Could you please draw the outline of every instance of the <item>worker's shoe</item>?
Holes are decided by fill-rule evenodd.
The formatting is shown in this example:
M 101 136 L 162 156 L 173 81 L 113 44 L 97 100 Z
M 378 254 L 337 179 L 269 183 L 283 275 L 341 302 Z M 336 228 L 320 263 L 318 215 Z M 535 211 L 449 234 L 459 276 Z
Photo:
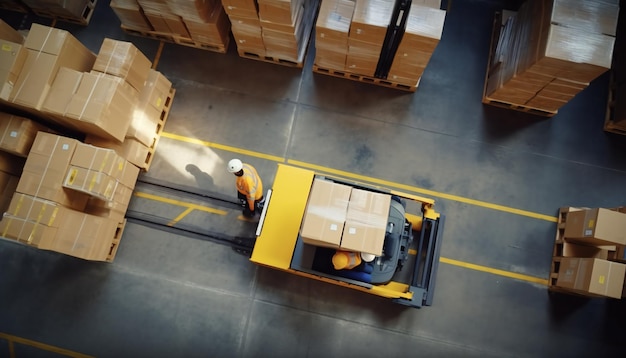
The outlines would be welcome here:
M 247 218 L 251 218 L 254 217 L 255 212 L 248 209 L 247 205 L 242 212 L 243 216 Z

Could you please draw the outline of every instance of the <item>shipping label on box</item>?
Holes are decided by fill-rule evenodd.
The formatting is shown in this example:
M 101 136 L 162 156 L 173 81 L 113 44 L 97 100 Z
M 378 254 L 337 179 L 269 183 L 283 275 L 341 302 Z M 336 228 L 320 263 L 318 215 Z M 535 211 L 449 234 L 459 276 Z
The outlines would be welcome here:
M 305 243 L 318 246 L 339 247 L 340 244 L 350 196 L 351 187 L 325 180 L 319 179 L 315 179 L 310 193 L 300 233 L 302 238 Z
M 391 201 L 391 196 L 387 194 L 383 194 L 359 189 L 353 189 L 351 194 L 347 212 L 345 228 L 341 243 L 341 247 L 347 250 L 358 251 L 373 254 L 377 256 L 381 256 L 384 242 Z

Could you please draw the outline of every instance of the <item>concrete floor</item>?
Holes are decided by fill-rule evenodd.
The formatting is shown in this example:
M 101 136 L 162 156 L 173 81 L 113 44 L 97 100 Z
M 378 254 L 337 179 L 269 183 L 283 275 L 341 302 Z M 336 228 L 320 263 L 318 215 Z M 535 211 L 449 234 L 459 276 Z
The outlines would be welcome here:
M 626 204 L 626 139 L 602 132 L 608 89 L 608 75 L 601 76 L 550 120 L 480 104 L 493 14 L 505 1 L 456 0 L 449 8 L 444 34 L 416 93 L 412 94 L 311 73 L 312 47 L 304 71 L 240 58 L 232 47 L 226 55 L 166 44 L 157 68 L 173 81 L 177 93 L 165 132 L 210 142 L 207 147 L 162 137 L 148 178 L 235 197 L 232 176 L 224 170 L 225 163 L 235 155 L 256 166 L 268 189 L 275 175 L 276 163 L 294 160 L 409 186 L 418 194 L 430 189 L 438 210 L 447 216 L 441 257 L 546 279 L 549 274 L 555 223 L 493 207 L 497 205 L 555 217 L 560 206 L 614 207 Z M 444 263 L 440 264 L 433 306 L 418 310 L 402 307 L 373 296 L 253 265 L 246 257 L 225 246 L 128 223 L 114 264 L 93 263 L 0 241 L 0 331 L 94 356 L 233 356 L 240 357 L 349 356 L 439 356 L 522 357 L 623 356 L 626 310 L 623 301 L 548 295 L 546 286 Z M 88 28 L 62 24 L 96 52 L 103 36 L 132 41 L 151 59 L 156 55 L 157 42 L 122 34 L 107 4 L 100 3 Z M 197 215 L 184 219 L 224 230 L 223 224 Z M 17 357 L 51 355 L 18 344 Z M 246 233 L 252 228 L 234 220 L 233 230 Z M 153 210 L 175 211 L 155 203 Z M 0 357 L 8 344 L 0 339 Z

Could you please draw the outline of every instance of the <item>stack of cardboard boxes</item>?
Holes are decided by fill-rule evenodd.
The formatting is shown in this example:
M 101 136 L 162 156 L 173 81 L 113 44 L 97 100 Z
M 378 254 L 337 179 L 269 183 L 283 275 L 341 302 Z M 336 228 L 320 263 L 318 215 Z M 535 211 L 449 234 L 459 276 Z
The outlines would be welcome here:
M 440 10 L 438 4 L 436 8 L 420 5 L 413 3 L 410 10 L 406 25 L 406 28 L 396 53 L 387 77 L 391 81 L 411 86 L 416 86 L 420 79 L 431 57 L 437 46 L 442 35 L 446 12 L 444 10 Z
M 578 93 L 587 87 L 590 82 L 608 70 L 611 63 L 619 4 L 602 1 L 562 0 L 528 0 L 518 11 L 507 19 L 498 41 L 489 71 L 485 94 L 488 99 L 543 110 L 547 112 L 555 113 Z
M 348 43 L 348 49 L 346 61 L 346 69 L 352 72 L 368 76 L 373 77 L 375 73 L 389 24 L 391 20 L 394 4 L 394 0 L 364 0 L 362 1 L 357 1 L 349 32 Z
M 35 139 L 9 207 L 0 223 L 0 231 L 3 237 L 15 240 L 42 249 L 51 250 L 85 259 L 103 261 L 109 259 L 115 240 L 119 240 L 118 229 L 123 226 L 124 216 L 139 169 L 118 156 L 111 150 L 93 147 L 79 142 L 73 139 L 39 131 Z
M 626 271 L 626 258 L 624 250 L 626 246 L 626 212 L 623 208 L 610 210 L 601 208 L 591 209 L 580 209 L 570 208 L 561 212 L 565 217 L 564 227 L 561 238 L 557 237 L 557 244 L 560 248 L 555 254 L 554 260 L 558 260 L 557 278 L 555 286 L 562 290 L 590 296 L 599 296 L 617 298 L 623 297 Z
M 307 44 L 319 4 L 318 0 L 222 0 L 232 26 L 232 31 L 237 43 L 239 55 L 251 54 L 295 62 L 302 62 L 305 48 Z
M 304 243 L 310 245 L 328 247 L 351 251 L 368 253 L 381 257 L 390 207 L 391 195 L 363 190 L 321 179 L 315 179 L 309 197 L 300 233 Z
M 171 82 L 160 73 L 151 69 L 151 63 L 132 43 L 108 39 L 104 40 L 97 56 L 88 50 L 66 31 L 34 24 L 22 46 L 19 37 L 11 37 L 16 31 L 10 28 L 0 34 L 4 38 L 11 38 L 14 42 L 3 40 L 3 48 L 12 49 L 13 56 L 7 56 L 0 70 L 5 96 L 0 96 L 9 105 L 32 113 L 69 129 L 86 134 L 90 143 L 113 149 L 125 158 L 141 168 L 148 169 L 159 136 L 162 131 L 167 110 L 171 104 Z
M 325 68 L 341 71 L 345 71 L 346 57 L 348 49 L 348 36 L 355 7 L 355 2 L 352 0 L 323 0 L 320 9 L 316 25 L 316 36 L 315 45 L 316 49 L 315 60 L 315 65 Z
M 348 72 L 365 76 L 374 77 L 384 50 L 383 45 L 392 17 L 394 1 L 390 0 L 323 0 L 316 26 L 316 50 L 315 65 L 321 68 Z M 443 29 L 446 11 L 439 9 L 441 1 L 425 0 L 423 1 L 413 1 L 407 17 L 406 27 L 387 74 L 387 80 L 409 86 L 416 86 L 440 39 Z
M 226 48 L 229 40 L 230 23 L 222 5 L 219 0 L 115 0 L 111 2 L 111 7 L 117 15 L 125 29 L 146 33 L 155 32 L 159 34 L 173 36 L 175 42 L 188 45 L 199 44 Z
M 254 0 L 222 0 L 225 10 L 229 17 L 233 35 L 237 43 L 238 50 L 263 55 L 265 54 L 265 46 L 263 41 L 261 25 L 258 12 L 257 2 Z
M 122 25 L 134 30 L 142 32 L 148 32 L 154 30 L 144 11 L 137 1 L 138 0 L 111 0 L 110 5 L 111 8 L 120 20 Z

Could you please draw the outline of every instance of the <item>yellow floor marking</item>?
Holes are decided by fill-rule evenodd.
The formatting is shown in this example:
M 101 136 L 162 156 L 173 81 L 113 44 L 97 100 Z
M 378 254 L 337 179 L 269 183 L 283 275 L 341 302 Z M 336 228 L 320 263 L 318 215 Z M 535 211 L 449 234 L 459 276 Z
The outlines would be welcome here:
M 174 219 L 167 224 L 168 226 L 172 226 L 174 225 L 181 220 L 192 211 L 194 210 L 193 208 L 189 207 Z
M 164 43 L 165 42 L 161 41 L 160 40 L 156 55 L 152 65 L 152 69 L 156 70 L 157 66 L 163 51 Z
M 257 152 L 224 145 L 192 138 L 166 132 L 162 132 L 161 136 L 167 138 L 189 143 L 196 144 L 208 147 L 250 156 L 269 160 L 281 163 L 285 162 L 285 158 L 281 157 Z
M 14 352 L 12 349 L 12 343 L 16 343 L 31 346 L 43 350 L 70 357 L 83 358 L 89 358 L 93 356 L 83 354 L 69 350 L 46 344 L 31 340 L 7 334 L 0 332 L 0 338 L 9 341 L 9 346 L 11 357 L 15 357 Z
M 216 214 L 221 215 L 226 215 L 227 213 L 226 211 L 212 208 L 192 203 L 181 201 L 160 196 L 143 192 L 135 192 L 134 195 L 139 197 L 165 203 L 197 210 Z
M 489 273 L 516 279 L 533 283 L 537 283 L 541 284 L 548 285 L 548 280 L 536 277 L 512 272 L 488 267 L 469 263 L 444 257 L 440 257 L 440 262 L 449 264 L 465 268 Z M 417 255 L 417 250 L 413 249 L 409 249 L 409 255 Z

